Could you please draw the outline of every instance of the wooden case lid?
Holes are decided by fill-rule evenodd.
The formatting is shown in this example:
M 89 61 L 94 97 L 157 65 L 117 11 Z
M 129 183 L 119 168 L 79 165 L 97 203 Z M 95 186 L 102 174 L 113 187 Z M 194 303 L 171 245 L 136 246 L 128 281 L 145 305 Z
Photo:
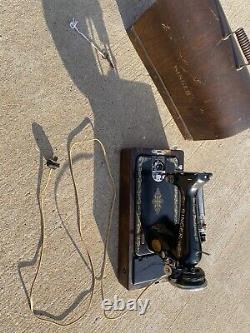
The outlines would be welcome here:
M 233 34 L 228 38 L 224 38 L 232 33 L 220 3 L 216 0 L 180 0 L 176 1 L 168 0 L 157 0 L 155 4 L 151 7 L 128 29 L 128 33 L 138 53 L 162 96 L 184 137 L 190 140 L 204 140 L 219 139 L 231 136 L 249 128 L 250 120 L 249 114 L 250 102 L 250 76 L 247 68 L 237 69 L 245 61 L 239 46 Z

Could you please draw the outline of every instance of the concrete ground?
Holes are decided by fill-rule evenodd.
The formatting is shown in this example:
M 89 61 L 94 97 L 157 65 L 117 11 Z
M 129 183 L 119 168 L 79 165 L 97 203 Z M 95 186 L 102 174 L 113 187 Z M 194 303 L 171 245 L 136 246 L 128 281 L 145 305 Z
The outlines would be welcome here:
M 242 333 L 250 331 L 250 318 L 249 275 L 250 271 L 249 176 L 250 149 L 249 130 L 226 140 L 210 142 L 188 142 L 183 139 L 174 122 L 128 38 L 123 25 L 130 21 L 134 6 L 139 0 L 72 0 L 2 1 L 0 5 L 1 103 L 1 180 L 0 333 L 115 332 L 227 332 Z M 144 317 L 133 311 L 117 321 L 105 320 L 100 305 L 100 283 L 98 279 L 91 309 L 87 315 L 77 323 L 65 328 L 38 320 L 30 311 L 27 298 L 37 263 L 37 255 L 41 230 L 39 208 L 37 198 L 40 188 L 44 187 L 49 170 L 44 165 L 44 157 L 58 156 L 61 168 L 53 172 L 46 199 L 45 214 L 45 249 L 42 267 L 35 286 L 34 308 L 65 324 L 80 315 L 86 308 L 86 299 L 91 283 L 89 270 L 85 263 L 86 251 L 82 248 L 78 233 L 75 198 L 69 170 L 68 151 L 70 143 L 95 136 L 102 140 L 107 149 L 117 188 L 119 184 L 119 152 L 122 147 L 143 146 L 168 146 L 183 149 L 186 155 L 186 171 L 211 171 L 215 175 L 205 189 L 208 232 L 208 240 L 204 249 L 212 255 L 203 257 L 202 264 L 210 284 L 206 290 L 196 293 L 190 293 L 175 289 L 170 284 L 159 284 L 151 288 L 143 297 L 150 299 L 150 307 Z M 103 157 L 99 147 L 88 142 L 84 147 L 76 147 L 73 153 L 75 175 L 79 190 L 79 199 L 84 224 L 84 234 L 94 262 L 95 272 L 99 277 L 102 260 L 103 244 L 112 195 Z M 116 294 L 127 299 L 135 297 L 139 291 L 129 293 L 118 283 L 115 273 L 117 269 L 117 256 L 118 204 L 116 204 L 105 284 L 105 293 L 110 299 Z M 223 0 L 222 3 L 233 28 L 244 26 L 250 35 L 250 2 L 246 0 Z M 79 19 L 79 29 L 93 38 L 97 45 L 104 45 L 111 50 L 116 63 L 117 72 L 111 70 L 105 60 L 101 59 L 85 41 L 70 29 L 69 24 L 72 17 Z M 93 127 L 84 127 L 91 122 Z

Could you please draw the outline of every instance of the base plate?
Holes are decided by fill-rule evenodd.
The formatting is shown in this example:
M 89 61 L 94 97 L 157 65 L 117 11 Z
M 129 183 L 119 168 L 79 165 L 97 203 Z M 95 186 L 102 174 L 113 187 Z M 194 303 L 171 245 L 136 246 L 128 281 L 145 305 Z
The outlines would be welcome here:
M 177 220 L 179 203 L 179 196 L 174 186 L 165 181 L 161 182 L 156 182 L 152 177 L 152 169 L 155 161 L 159 160 L 163 162 L 166 168 L 166 172 L 171 173 L 176 170 L 181 171 L 184 167 L 184 155 L 183 151 L 173 150 L 135 149 L 126 149 L 121 152 L 120 199 L 119 243 L 119 254 L 118 277 L 120 282 L 128 289 L 132 289 L 145 287 L 155 279 L 161 278 L 164 274 L 163 262 L 160 257 L 154 253 L 149 249 L 145 240 L 145 236 L 148 228 L 154 224 L 159 222 L 163 219 L 174 226 Z

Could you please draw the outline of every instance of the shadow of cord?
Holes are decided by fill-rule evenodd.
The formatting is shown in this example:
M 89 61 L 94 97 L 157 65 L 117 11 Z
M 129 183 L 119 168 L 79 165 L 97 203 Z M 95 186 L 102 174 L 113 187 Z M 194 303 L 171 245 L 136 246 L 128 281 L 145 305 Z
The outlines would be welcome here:
M 40 238 L 38 242 L 34 256 L 31 260 L 21 261 L 17 265 L 19 277 L 29 306 L 31 309 L 30 295 L 23 278 L 22 269 L 34 266 L 39 258 L 39 254 L 43 240 L 43 225 L 42 221 L 43 217 L 40 201 L 42 176 L 43 178 L 44 161 L 53 157 L 54 155 L 52 147 L 42 127 L 38 123 L 33 123 L 32 128 L 34 137 L 40 152 L 38 174 L 37 193 L 37 200 L 40 214 L 41 232 Z M 71 312 L 75 310 L 80 303 L 92 292 L 93 284 L 89 289 L 85 290 L 79 294 L 69 307 L 59 315 L 55 315 L 43 310 L 34 310 L 34 315 L 47 317 L 56 321 L 63 321 Z M 54 192 L 55 196 L 56 208 L 62 225 L 67 235 L 71 241 L 86 267 L 91 271 L 89 266 L 76 243 L 65 225 L 60 213 L 57 198 L 57 192 L 60 180 L 68 167 L 69 169 L 69 164 L 67 161 L 63 166 L 59 174 L 56 179 Z M 84 120 L 76 129 L 72 131 L 68 137 L 68 155 L 72 140 L 89 122 L 88 120 Z M 86 154 L 79 154 L 73 158 L 72 163 L 73 164 L 80 159 L 88 157 L 90 156 Z M 77 214 L 77 222 L 79 226 L 79 214 Z M 76 199 L 76 206 L 79 210 L 79 204 Z

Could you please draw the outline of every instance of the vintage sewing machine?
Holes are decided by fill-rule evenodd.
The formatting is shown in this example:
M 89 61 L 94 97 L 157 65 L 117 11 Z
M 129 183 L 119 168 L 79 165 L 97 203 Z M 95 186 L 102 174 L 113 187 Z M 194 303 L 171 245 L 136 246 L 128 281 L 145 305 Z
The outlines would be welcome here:
M 192 140 L 217 140 L 232 136 L 248 128 L 250 124 L 249 106 L 250 102 L 250 76 L 247 68 L 250 64 L 250 43 L 247 34 L 243 28 L 232 31 L 219 0 L 180 0 L 176 1 L 164 0 L 151 0 L 145 2 L 145 12 L 138 11 L 135 21 L 128 24 L 126 29 L 135 48 L 185 139 Z M 205 232 L 203 187 L 211 177 L 211 173 L 184 173 L 184 155 L 182 151 L 163 151 L 144 149 L 129 149 L 122 151 L 121 157 L 120 230 L 119 241 L 119 280 L 128 289 L 143 287 L 165 274 L 171 283 L 186 289 L 202 288 L 206 286 L 205 272 L 197 267 L 202 257 L 202 244 L 205 240 Z
M 205 272 L 197 266 L 202 256 L 202 244 L 206 238 L 206 230 L 203 194 L 203 186 L 211 179 L 212 173 L 184 173 L 184 152 L 175 150 L 126 149 L 121 152 L 121 176 L 119 240 L 119 280 L 127 289 L 140 288 L 145 286 L 164 275 L 168 276 L 169 281 L 176 286 L 186 289 L 200 289 L 206 286 Z

